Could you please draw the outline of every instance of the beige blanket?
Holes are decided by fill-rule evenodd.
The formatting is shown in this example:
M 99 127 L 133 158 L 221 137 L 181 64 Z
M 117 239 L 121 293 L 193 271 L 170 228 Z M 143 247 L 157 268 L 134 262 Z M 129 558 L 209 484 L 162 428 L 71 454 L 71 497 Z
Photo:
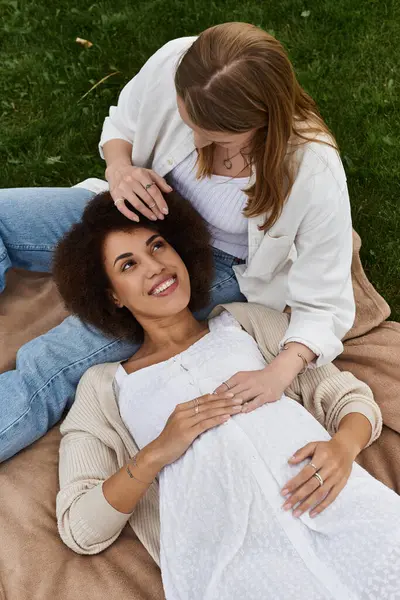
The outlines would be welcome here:
M 357 310 L 354 326 L 345 338 L 344 351 L 335 362 L 339 369 L 351 371 L 355 376 L 364 381 L 370 386 L 381 409 L 384 425 L 381 436 L 378 441 L 360 454 L 358 462 L 372 474 L 400 494 L 400 323 L 387 321 L 390 314 L 390 307 L 369 282 L 362 267 L 359 255 L 361 244 L 360 236 L 353 232 L 353 249 L 352 278 Z
M 59 432 L 56 426 L 41 440 L 9 461 L 0 466 L 0 600 L 126 600 L 161 600 L 163 596 L 160 574 L 155 564 L 129 528 L 125 529 L 118 541 L 102 554 L 94 557 L 76 555 L 62 544 L 57 533 L 55 517 L 55 500 L 57 489 L 57 471 Z M 373 474 L 400 493 L 400 324 L 385 321 L 390 313 L 389 307 L 366 279 L 359 258 L 360 238 L 354 234 L 353 280 L 357 306 L 356 324 L 346 337 L 345 350 L 336 363 L 339 368 L 351 371 L 370 385 L 382 410 L 385 425 L 381 438 L 361 454 L 359 462 Z M 26 342 L 58 324 L 66 314 L 51 278 L 47 275 L 13 271 L 9 273 L 7 290 L 0 296 L 0 372 L 14 367 L 16 350 Z
M 56 525 L 55 502 L 58 486 L 58 453 L 60 434 L 57 425 L 46 436 L 12 459 L 0 465 L 0 600 L 164 600 L 159 568 L 136 537 L 128 524 L 118 540 L 102 554 L 95 556 L 78 556 L 60 541 Z M 50 276 L 17 271 L 9 273 L 6 290 L 0 297 L 0 372 L 14 367 L 16 351 L 21 345 L 60 323 L 66 314 Z

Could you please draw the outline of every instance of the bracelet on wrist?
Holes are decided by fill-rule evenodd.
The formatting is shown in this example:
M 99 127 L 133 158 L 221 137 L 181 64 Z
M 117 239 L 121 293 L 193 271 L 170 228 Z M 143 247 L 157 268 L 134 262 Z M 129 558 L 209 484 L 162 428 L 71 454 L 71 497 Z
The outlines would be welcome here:
M 301 353 L 297 352 L 297 356 L 303 361 L 303 366 L 302 370 L 297 374 L 300 375 L 304 374 L 307 370 L 309 366 L 309 362 L 307 360 Z M 288 344 L 286 344 L 282 347 L 282 351 L 286 350 L 290 349 L 289 348 Z
M 153 482 L 144 481 L 140 479 L 138 479 L 132 472 L 129 463 L 126 466 L 126 470 L 130 478 L 132 479 L 132 478 L 139 482 L 147 485 L 151 485 Z M 137 454 L 130 459 L 130 460 L 132 468 L 138 468 L 137 461 Z

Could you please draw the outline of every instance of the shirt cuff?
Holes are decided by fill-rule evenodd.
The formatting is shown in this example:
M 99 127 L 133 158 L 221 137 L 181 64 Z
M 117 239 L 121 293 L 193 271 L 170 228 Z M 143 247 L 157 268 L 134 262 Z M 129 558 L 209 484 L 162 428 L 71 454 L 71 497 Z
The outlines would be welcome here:
M 84 523 L 88 531 L 95 533 L 99 538 L 96 542 L 105 540 L 110 538 L 120 531 L 126 524 L 132 514 L 121 513 L 109 504 L 106 499 L 103 492 L 103 484 L 101 483 L 96 486 L 81 496 L 73 508 L 73 518 L 78 520 L 82 524 Z
M 341 341 L 327 325 L 318 321 L 305 318 L 292 312 L 289 325 L 284 337 L 279 344 L 279 348 L 282 349 L 284 345 L 290 342 L 298 342 L 308 347 L 317 357 L 311 366 L 319 367 L 331 363 L 343 350 L 343 345 Z
M 354 400 L 345 405 L 339 412 L 337 416 L 337 423 L 339 428 L 340 423 L 343 418 L 349 414 L 356 413 L 362 414 L 367 418 L 371 425 L 371 434 L 370 439 L 365 447 L 367 447 L 373 443 L 380 435 L 382 426 L 381 422 L 377 417 L 376 413 L 371 406 L 367 405 L 365 402 L 358 400 Z
M 132 145 L 132 139 L 130 139 L 126 136 L 122 134 L 120 130 L 112 123 L 110 117 L 106 117 L 104 122 L 100 140 L 98 147 L 101 158 L 104 159 L 103 146 L 109 141 L 114 139 L 118 139 L 126 141 Z

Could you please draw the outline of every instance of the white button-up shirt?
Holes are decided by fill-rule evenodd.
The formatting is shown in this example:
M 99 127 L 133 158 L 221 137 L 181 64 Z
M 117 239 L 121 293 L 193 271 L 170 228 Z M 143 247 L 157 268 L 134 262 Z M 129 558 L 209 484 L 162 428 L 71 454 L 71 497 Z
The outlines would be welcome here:
M 339 155 L 332 147 L 316 142 L 309 142 L 296 151 L 297 171 L 293 187 L 278 221 L 265 233 L 257 228 L 265 220 L 263 215 L 248 220 L 248 259 L 246 264 L 235 267 L 236 276 L 242 292 L 250 302 L 257 302 L 282 312 L 287 305 L 292 309 L 290 323 L 282 344 L 292 341 L 303 343 L 317 354 L 317 367 L 333 360 L 343 349 L 341 340 L 354 321 L 355 309 L 351 278 L 352 238 L 351 213 L 345 174 Z M 132 160 L 134 165 L 151 168 L 163 177 L 194 150 L 193 132 L 180 118 L 177 108 L 174 75 L 179 59 L 196 38 L 190 37 L 171 41 L 155 53 L 121 92 L 117 106 L 112 106 L 104 122 L 99 149 L 109 140 L 120 139 L 133 143 Z M 98 192 L 106 186 L 105 182 L 92 183 L 82 184 Z

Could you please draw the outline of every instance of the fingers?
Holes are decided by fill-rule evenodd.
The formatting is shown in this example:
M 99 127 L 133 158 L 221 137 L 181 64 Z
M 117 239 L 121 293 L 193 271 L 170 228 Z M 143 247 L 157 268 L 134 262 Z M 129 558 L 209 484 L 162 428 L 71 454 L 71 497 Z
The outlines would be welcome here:
M 207 403 L 214 403 L 218 401 L 224 401 L 234 399 L 234 394 L 227 392 L 223 394 L 209 394 L 202 396 L 197 399 L 199 407 Z M 195 401 L 191 400 L 177 405 L 176 410 L 185 410 L 194 408 L 194 402 Z
M 314 476 L 312 479 L 314 479 L 318 485 L 318 487 L 302 501 L 296 507 L 293 513 L 293 517 L 299 517 L 306 512 L 323 501 L 328 495 L 333 487 L 333 483 L 328 479 L 323 478 L 324 483 L 321 487 Z M 321 469 L 320 474 L 324 473 Z
M 122 198 L 118 198 L 114 203 L 116 207 L 124 216 L 133 221 L 138 222 L 139 218 L 134 212 L 129 209 L 125 203 L 125 200 Z
M 249 401 L 244 401 L 246 402 L 243 408 L 243 413 L 249 413 L 255 410 L 261 406 L 266 403 L 262 395 L 255 397 L 253 400 Z M 246 393 L 242 395 L 246 398 Z
M 217 393 L 222 393 L 228 390 L 227 384 L 229 387 L 229 391 L 235 395 L 235 396 L 239 395 L 243 400 L 243 402 L 247 402 L 255 400 L 255 398 L 261 396 L 262 393 L 260 389 L 259 394 L 255 393 L 254 389 L 250 389 L 248 385 L 239 382 L 236 384 L 231 385 L 227 382 L 218 387 L 215 391 Z
M 205 421 L 222 416 L 232 416 L 241 412 L 241 406 L 232 404 L 224 406 L 208 408 L 196 414 L 196 413 L 189 417 L 189 421 L 192 427 L 195 427 L 202 422 Z
M 158 174 L 152 170 L 151 171 L 150 169 L 149 174 L 152 180 L 156 183 L 157 187 L 165 193 L 169 193 L 173 191 L 173 188 L 167 183 L 165 179 Z
M 313 518 L 324 511 L 337 497 L 345 486 L 346 482 L 345 480 L 333 486 L 328 494 L 325 499 L 316 506 L 310 513 L 310 517 Z
M 164 215 L 158 210 L 158 207 L 153 198 L 145 187 L 146 183 L 142 183 L 138 180 L 133 179 L 131 183 L 131 188 L 133 192 L 132 199 L 128 199 L 137 211 L 150 220 L 155 221 L 157 218 L 164 219 Z
M 157 218 L 163 220 L 165 214 L 168 214 L 168 208 L 161 192 L 156 183 L 152 177 L 153 176 L 152 172 L 143 172 L 138 175 L 137 180 L 143 189 L 144 194 L 136 192 L 138 196 L 142 199 L 151 210 Z
M 314 467 L 308 464 L 293 478 L 287 482 L 281 492 L 282 496 L 287 496 L 288 494 L 293 492 L 307 481 L 315 474 L 316 470 Z M 317 470 L 322 466 L 314 463 Z
M 310 442 L 303 447 L 298 450 L 294 454 L 288 461 L 292 464 L 297 464 L 301 462 L 307 458 L 313 456 L 319 442 Z M 315 464 L 315 466 L 319 466 Z
M 229 415 L 223 414 L 225 415 L 216 416 L 202 421 L 195 425 L 191 430 L 193 434 L 194 439 L 200 435 L 208 430 L 224 423 L 228 421 L 232 417 Z
M 167 193 L 173 190 L 160 175 L 151 170 L 133 168 L 133 171 L 125 175 L 119 183 L 112 191 L 112 196 L 114 201 L 121 200 L 127 200 L 137 211 L 150 220 L 164 219 L 164 215 L 168 214 L 168 207 L 160 189 Z M 133 220 L 138 220 L 138 218 L 133 218 L 134 213 L 122 202 L 118 202 L 117 207 L 121 213 Z
M 320 469 L 319 474 L 323 481 L 323 485 L 321 487 L 319 480 L 313 476 L 292 494 L 288 500 L 284 503 L 283 508 L 285 510 L 289 510 L 296 507 L 293 513 L 295 517 L 301 516 L 304 512 L 308 510 L 317 503 L 321 502 L 329 492 L 332 486 L 328 478 L 328 474 L 324 469 Z

